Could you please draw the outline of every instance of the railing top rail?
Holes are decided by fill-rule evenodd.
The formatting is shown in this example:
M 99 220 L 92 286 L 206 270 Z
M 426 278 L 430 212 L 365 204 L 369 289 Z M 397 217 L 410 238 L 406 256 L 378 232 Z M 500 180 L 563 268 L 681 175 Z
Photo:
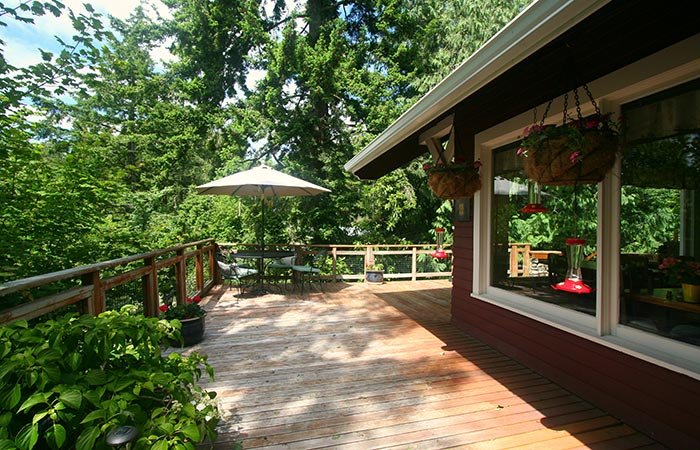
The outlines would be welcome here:
M 292 247 L 299 246 L 309 248 L 364 248 L 368 247 L 379 248 L 407 248 L 416 247 L 420 248 L 429 247 L 435 247 L 436 243 L 414 244 L 304 244 L 266 243 L 265 248 L 280 247 Z M 217 244 L 221 247 L 259 247 L 260 244 L 252 243 L 238 243 L 225 242 Z M 444 248 L 449 248 L 451 244 L 444 244 Z
M 212 238 L 179 245 L 164 249 L 161 249 L 149 252 L 96 263 L 63 270 L 8 282 L 0 285 L 0 296 L 6 295 L 26 289 L 32 288 L 58 281 L 77 277 L 85 274 L 94 272 L 148 258 L 153 258 L 163 254 L 180 250 L 191 247 L 210 243 L 214 243 L 215 239 Z

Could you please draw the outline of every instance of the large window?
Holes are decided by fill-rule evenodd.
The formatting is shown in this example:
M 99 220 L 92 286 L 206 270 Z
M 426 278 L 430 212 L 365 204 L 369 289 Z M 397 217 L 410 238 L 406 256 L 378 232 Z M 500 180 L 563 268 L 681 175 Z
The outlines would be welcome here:
M 596 185 L 561 186 L 543 186 L 542 191 L 542 203 L 549 211 L 542 213 L 525 213 L 521 211 L 528 202 L 528 181 L 523 171 L 521 158 L 516 153 L 517 145 L 508 145 L 495 150 L 492 155 L 493 179 L 491 207 L 491 285 L 551 304 L 592 315 L 596 315 L 596 260 L 597 216 L 598 205 Z M 566 240 L 573 237 L 585 240 L 581 273 L 585 284 L 592 290 L 584 295 L 555 289 L 556 285 L 564 281 L 568 269 Z
M 700 302 L 692 294 L 700 289 L 700 274 L 692 274 L 700 265 L 700 60 L 686 52 L 668 52 L 656 54 L 588 83 L 601 109 L 624 123 L 622 156 L 599 184 L 571 186 L 542 186 L 541 200 L 548 212 L 529 214 L 521 211 L 528 202 L 529 183 L 516 148 L 525 128 L 532 125 L 533 111 L 524 112 L 475 135 L 475 157 L 482 161 L 482 189 L 474 199 L 474 266 L 473 297 L 617 350 L 700 379 Z M 582 257 L 581 279 L 592 291 L 586 294 L 574 294 L 552 288 L 565 278 L 571 252 L 564 241 L 574 236 L 586 241 L 577 251 Z M 596 113 L 591 101 L 580 105 L 583 117 Z M 554 99 L 551 111 L 563 111 L 564 96 Z M 546 123 L 561 124 L 560 117 L 548 117 Z
M 620 323 L 635 328 L 695 345 L 700 345 L 700 292 L 696 298 L 693 285 L 700 284 L 700 168 L 700 79 L 622 106 L 622 111 L 627 123 L 627 145 L 621 171 L 620 252 L 621 275 Z

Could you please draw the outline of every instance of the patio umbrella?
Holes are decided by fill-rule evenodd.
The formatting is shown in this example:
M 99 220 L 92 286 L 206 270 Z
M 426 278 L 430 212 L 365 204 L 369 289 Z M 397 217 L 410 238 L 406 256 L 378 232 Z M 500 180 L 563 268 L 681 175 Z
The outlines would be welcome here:
M 196 187 L 198 194 L 219 195 L 252 196 L 260 197 L 262 213 L 261 236 L 261 251 L 264 255 L 265 206 L 265 198 L 279 196 L 310 196 L 319 194 L 330 190 L 284 173 L 273 169 L 265 165 L 261 165 L 252 169 L 233 174 Z

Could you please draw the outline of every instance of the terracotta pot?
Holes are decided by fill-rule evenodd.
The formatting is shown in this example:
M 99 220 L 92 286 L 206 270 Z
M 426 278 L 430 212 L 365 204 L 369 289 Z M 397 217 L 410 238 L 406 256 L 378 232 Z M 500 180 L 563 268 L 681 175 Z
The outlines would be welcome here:
M 683 283 L 682 286 L 683 298 L 685 302 L 696 303 L 700 303 L 700 285 L 689 284 Z
M 205 329 L 205 316 L 186 319 L 181 319 L 180 321 L 182 325 L 181 332 L 184 342 L 181 347 L 186 347 L 194 345 L 202 341 Z M 176 341 L 171 341 L 171 346 L 181 348 L 180 342 Z
M 539 149 L 528 149 L 527 156 L 523 160 L 525 173 L 529 179 L 544 185 L 594 184 L 601 181 L 614 164 L 618 150 L 618 137 L 610 133 L 605 133 L 595 130 L 583 131 L 584 139 L 584 145 L 582 149 L 577 149 L 570 144 L 570 139 L 566 137 L 550 139 Z M 582 157 L 578 162 L 572 164 L 571 155 L 577 150 L 581 151 Z
M 481 188 L 481 181 L 478 173 L 471 171 L 464 172 L 447 170 L 433 170 L 428 177 L 428 183 L 431 189 L 437 197 L 447 200 L 460 198 L 471 197 Z

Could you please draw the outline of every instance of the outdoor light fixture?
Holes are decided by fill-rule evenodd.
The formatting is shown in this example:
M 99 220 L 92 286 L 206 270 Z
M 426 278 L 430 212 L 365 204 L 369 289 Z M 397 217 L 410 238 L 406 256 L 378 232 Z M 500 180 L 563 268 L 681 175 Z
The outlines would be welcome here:
M 443 249 L 443 242 L 444 238 L 445 230 L 444 228 L 436 228 L 435 230 L 437 238 L 437 247 L 435 251 L 431 253 L 431 257 L 438 259 L 447 259 L 448 255 Z
M 541 188 L 540 184 L 536 181 L 528 180 L 528 203 L 521 210 L 522 213 L 526 213 L 530 214 L 535 213 L 540 213 L 548 211 L 548 208 L 544 207 L 541 202 Z
M 587 294 L 591 292 L 591 288 L 583 282 L 581 267 L 584 255 L 584 248 L 585 240 L 581 238 L 571 237 L 566 239 L 568 271 L 565 280 L 552 286 L 553 289 L 578 294 Z

